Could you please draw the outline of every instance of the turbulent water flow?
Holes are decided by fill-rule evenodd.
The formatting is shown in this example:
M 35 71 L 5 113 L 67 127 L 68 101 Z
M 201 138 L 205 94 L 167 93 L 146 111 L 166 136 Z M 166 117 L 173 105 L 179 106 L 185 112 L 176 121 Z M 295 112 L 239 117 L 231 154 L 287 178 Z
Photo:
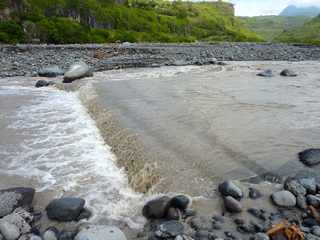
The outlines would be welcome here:
M 1 129 L 3 138 L 0 142 L 0 175 L 16 175 L 31 179 L 36 183 L 37 191 L 53 190 L 58 196 L 71 195 L 85 198 L 89 206 L 93 209 L 97 221 L 104 217 L 115 220 L 126 220 L 133 227 L 137 227 L 138 222 L 131 221 L 127 217 L 135 214 L 141 199 L 140 195 L 132 191 L 128 186 L 125 173 L 116 166 L 115 159 L 108 146 L 104 142 L 95 124 L 86 111 L 76 93 L 72 93 L 51 89 L 43 89 L 39 90 L 32 87 L 22 86 L 12 82 L 0 82 L 0 91 L 1 124 L 5 125 Z

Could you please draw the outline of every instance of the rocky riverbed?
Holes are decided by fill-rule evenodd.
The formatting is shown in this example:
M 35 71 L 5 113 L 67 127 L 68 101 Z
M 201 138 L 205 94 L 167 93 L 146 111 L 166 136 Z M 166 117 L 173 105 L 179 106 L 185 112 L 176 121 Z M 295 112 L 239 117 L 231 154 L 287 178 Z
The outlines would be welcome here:
M 0 77 L 21 76 L 36 76 L 42 68 L 55 64 L 62 66 L 64 70 L 68 68 L 70 64 L 76 61 L 82 60 L 98 71 L 122 68 L 137 67 L 155 67 L 167 65 L 178 66 L 195 64 L 200 65 L 210 64 L 219 61 L 295 61 L 320 60 L 320 47 L 297 45 L 275 44 L 240 43 L 194 44 L 138 44 L 125 43 L 121 44 L 99 45 L 20 45 L 14 46 L 0 45 Z
M 33 200 L 36 194 L 33 188 L 18 188 L 4 189 L 0 191 L 0 239 L 11 240 L 122 240 L 130 239 L 143 240 L 237 240 L 245 239 L 260 240 L 278 239 L 320 240 L 320 215 L 319 211 L 320 205 L 320 185 L 316 178 L 309 176 L 297 176 L 293 178 L 287 178 L 283 184 L 276 184 L 264 183 L 257 185 L 228 180 L 221 183 L 214 191 L 212 198 L 192 198 L 186 195 L 175 194 L 157 196 L 146 202 L 140 211 L 143 216 L 148 220 L 144 228 L 128 233 L 124 227 L 107 224 L 96 224 L 90 223 L 91 213 L 86 207 L 85 199 L 73 197 L 67 197 L 52 199 L 44 209 L 34 209 Z

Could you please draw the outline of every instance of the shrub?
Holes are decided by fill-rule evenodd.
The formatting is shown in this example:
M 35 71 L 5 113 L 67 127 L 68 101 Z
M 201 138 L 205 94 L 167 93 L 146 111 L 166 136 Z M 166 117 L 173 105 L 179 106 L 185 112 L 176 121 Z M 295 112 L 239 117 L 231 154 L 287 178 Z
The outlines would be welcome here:
M 2 21 L 4 22 L 0 22 L 0 42 L 13 44 L 21 42 L 24 42 L 24 33 L 22 28 L 20 25 L 13 21 Z

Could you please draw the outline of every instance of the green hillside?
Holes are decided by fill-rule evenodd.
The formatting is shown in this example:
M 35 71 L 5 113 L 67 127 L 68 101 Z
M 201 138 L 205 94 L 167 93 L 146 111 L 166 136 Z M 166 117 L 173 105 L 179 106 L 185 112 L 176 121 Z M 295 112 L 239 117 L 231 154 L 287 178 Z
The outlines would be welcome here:
M 218 7 L 211 3 L 194 3 L 178 1 L 171 2 L 163 0 L 132 0 L 128 1 L 118 0 L 20 0 L 20 5 L 11 10 L 10 16 L 4 21 L 0 22 L 0 42 L 14 43 L 19 42 L 29 42 L 33 39 L 38 39 L 42 42 L 53 43 L 84 43 L 93 42 L 100 43 L 121 41 L 138 42 L 183 42 L 206 41 L 261 41 L 262 39 L 255 33 L 246 28 L 240 20 L 232 15 L 227 15 Z M 11 0 L 0 0 L 0 6 L 6 6 Z
M 280 34 L 284 31 L 290 30 L 290 29 L 303 26 L 304 23 L 311 20 L 311 17 L 303 16 L 288 17 L 280 16 L 260 16 L 256 17 L 245 17 L 241 18 L 247 27 L 261 36 L 267 41 L 271 41 Z
M 300 43 L 309 44 L 320 45 L 320 16 L 314 18 L 310 21 L 305 23 L 303 26 L 295 28 L 282 32 L 279 36 L 275 38 L 275 41 L 282 42 L 289 42 Z

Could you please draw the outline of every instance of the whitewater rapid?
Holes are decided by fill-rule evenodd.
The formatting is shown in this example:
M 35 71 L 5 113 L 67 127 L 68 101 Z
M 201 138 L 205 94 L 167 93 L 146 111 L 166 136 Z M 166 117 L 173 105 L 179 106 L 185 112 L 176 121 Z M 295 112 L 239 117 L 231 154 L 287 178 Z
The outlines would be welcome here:
M 12 140 L 0 142 L 0 168 L 0 175 L 14 175 L 32 179 L 36 184 L 36 190 L 40 192 L 52 190 L 56 193 L 56 197 L 67 196 L 83 197 L 94 214 L 92 221 L 100 221 L 104 218 L 125 221 L 133 228 L 140 227 L 141 219 L 132 220 L 132 216 L 137 215 L 142 196 L 130 189 L 124 170 L 118 168 L 116 164 L 116 157 L 112 154 L 109 146 L 105 144 L 98 129 L 82 104 L 78 93 L 61 91 L 54 88 L 37 89 L 17 81 L 2 80 L 0 84 L 0 95 L 1 121 L 6 127 L 1 129 L 2 135 Z

